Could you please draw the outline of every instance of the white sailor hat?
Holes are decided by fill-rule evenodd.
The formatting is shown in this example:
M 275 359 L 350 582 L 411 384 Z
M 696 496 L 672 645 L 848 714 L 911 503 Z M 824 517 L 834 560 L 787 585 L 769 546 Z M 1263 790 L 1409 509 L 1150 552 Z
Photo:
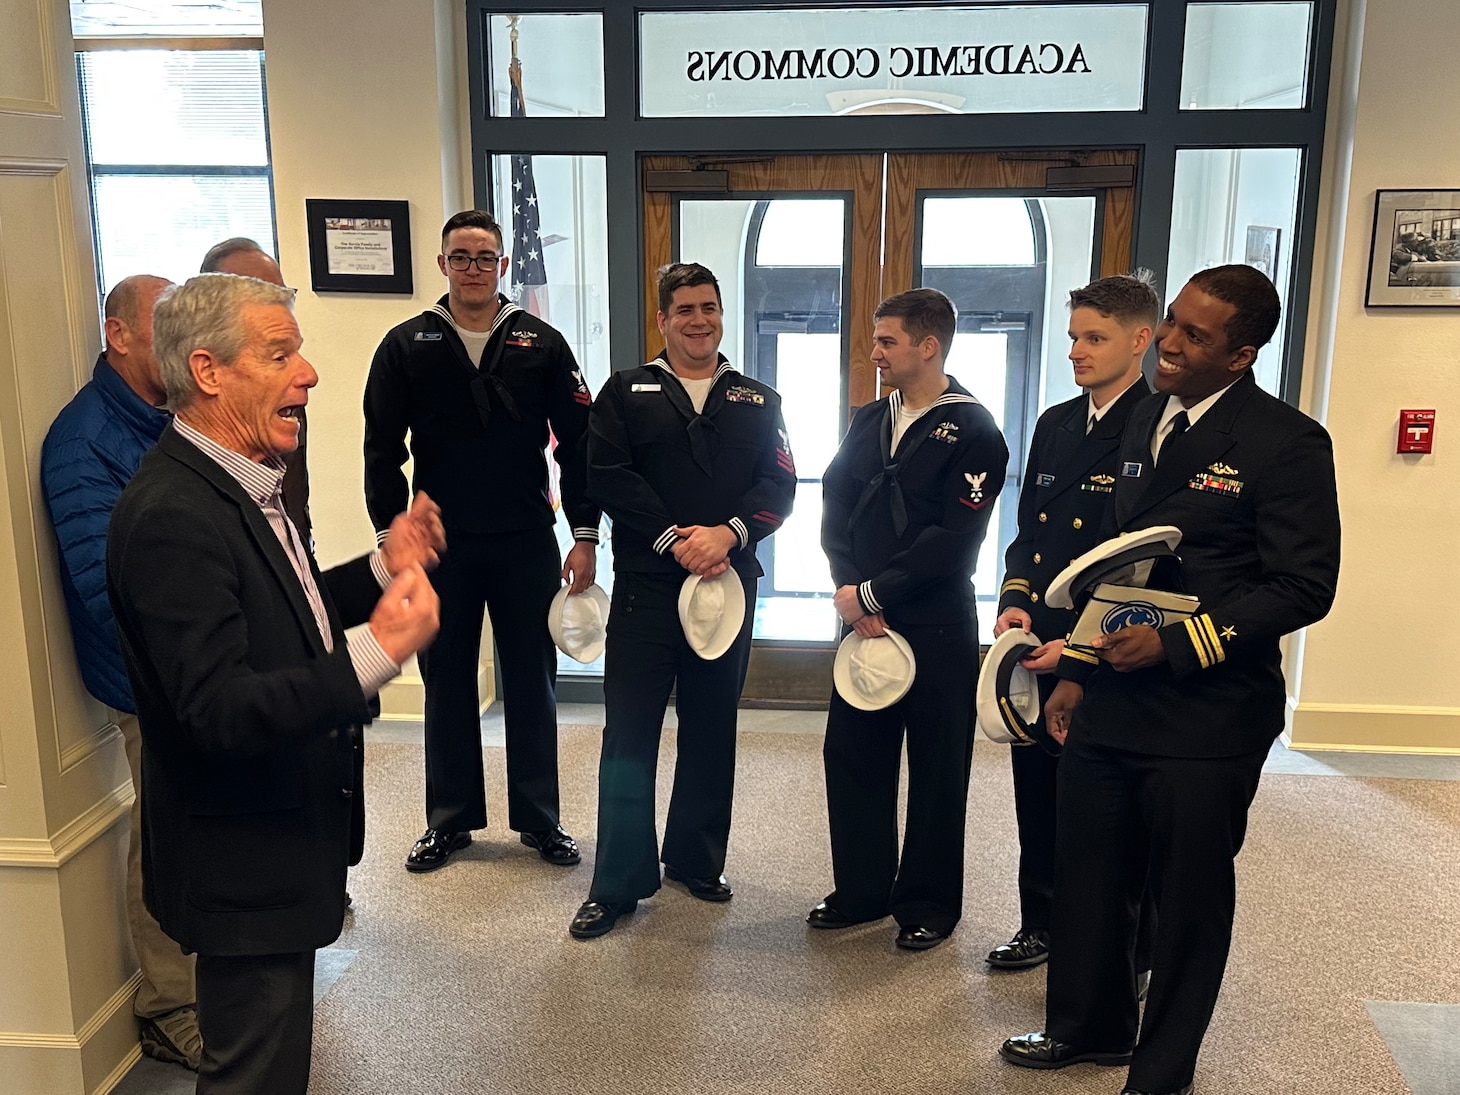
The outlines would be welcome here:
M 591 663 L 601 656 L 605 648 L 607 618 L 609 613 L 609 600 L 603 589 L 596 584 L 591 584 L 580 594 L 570 595 L 568 585 L 560 588 L 550 604 L 548 623 L 550 634 L 557 648 L 580 663 Z
M 833 679 L 836 690 L 849 705 L 864 711 L 881 710 L 895 703 L 906 695 L 915 677 L 916 661 L 911 647 L 901 635 L 889 628 L 883 637 L 865 638 L 854 632 L 847 635 L 839 646 L 833 668 Z
M 976 689 L 976 724 L 990 740 L 1001 744 L 1020 745 L 1034 744 L 1036 740 L 1034 728 L 1040 717 L 1041 705 L 1036 675 L 1019 663 L 1042 643 L 1033 633 L 1011 627 L 997 638 L 984 657 Z
M 734 642 L 744 621 L 746 608 L 744 589 L 738 574 L 732 567 L 712 579 L 691 574 L 682 585 L 678 600 L 678 613 L 685 636 L 692 650 L 702 659 L 713 661 L 724 655 Z
M 1156 560 L 1173 557 L 1183 534 L 1176 526 L 1155 526 L 1150 528 L 1124 533 L 1097 545 L 1074 560 L 1056 576 L 1045 593 L 1045 603 L 1053 609 L 1073 609 L 1079 598 L 1102 583 L 1130 586 L 1145 586 Z

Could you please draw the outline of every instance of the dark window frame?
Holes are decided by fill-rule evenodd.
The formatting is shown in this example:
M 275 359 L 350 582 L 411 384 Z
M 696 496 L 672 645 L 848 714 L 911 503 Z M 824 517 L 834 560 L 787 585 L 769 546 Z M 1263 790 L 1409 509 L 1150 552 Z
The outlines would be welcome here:
M 1276 147 L 1301 149 L 1302 159 L 1291 280 L 1284 293 L 1289 319 L 1279 396 L 1296 403 L 1302 384 L 1324 136 L 1337 0 L 1314 0 L 1303 108 L 1288 110 L 1184 110 L 1179 99 L 1188 0 L 1103 0 L 1112 7 L 1144 3 L 1149 9 L 1145 106 L 1141 111 L 1117 112 L 784 118 L 642 118 L 638 114 L 639 12 L 706 10 L 715 6 L 703 0 L 642 0 L 633 4 L 570 4 L 540 0 L 466 0 L 474 189 L 478 202 L 490 202 L 489 157 L 507 153 L 592 154 L 605 156 L 609 254 L 636 259 L 634 276 L 611 279 L 609 306 L 615 316 L 642 316 L 647 305 L 638 271 L 643 265 L 639 159 L 646 155 L 844 153 L 860 150 L 894 152 L 1083 148 L 1138 148 L 1134 265 L 1166 271 L 1178 149 Z M 532 14 L 594 11 L 603 19 L 605 116 L 589 118 L 492 118 L 487 112 L 487 19 L 492 14 Z M 642 323 L 615 323 L 610 333 L 612 361 L 626 365 L 643 360 Z M 749 0 L 734 6 L 747 10 L 795 7 L 786 0 Z M 864 7 L 905 7 L 916 0 L 861 0 Z M 1001 0 L 985 6 L 1016 6 Z

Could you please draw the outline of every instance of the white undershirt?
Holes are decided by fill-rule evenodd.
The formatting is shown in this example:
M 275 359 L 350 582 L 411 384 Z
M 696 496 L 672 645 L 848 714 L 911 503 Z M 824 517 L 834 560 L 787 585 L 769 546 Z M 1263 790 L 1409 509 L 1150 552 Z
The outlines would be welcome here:
M 452 320 L 452 325 L 458 335 L 461 339 L 468 355 L 474 366 L 480 368 L 481 361 L 484 349 L 491 335 L 491 331 L 479 332 L 466 329 Z
M 898 410 L 894 418 L 891 441 L 891 451 L 895 453 L 903 436 L 918 418 L 927 411 L 928 407 L 913 409 L 902 406 Z
M 703 408 L 715 379 L 714 375 L 700 379 L 692 379 L 681 376 L 676 373 L 676 377 L 681 383 L 689 396 L 694 410 L 698 414 L 703 413 Z

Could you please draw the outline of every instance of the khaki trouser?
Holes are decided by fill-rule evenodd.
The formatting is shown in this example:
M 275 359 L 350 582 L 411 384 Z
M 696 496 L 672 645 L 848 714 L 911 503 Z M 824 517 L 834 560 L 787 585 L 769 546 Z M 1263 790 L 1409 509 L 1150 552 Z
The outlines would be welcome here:
M 130 814 L 130 834 L 127 859 L 126 904 L 131 934 L 141 970 L 142 980 L 134 1001 L 134 1013 L 141 1018 L 158 1017 L 181 1007 L 195 1005 L 194 957 L 184 953 L 178 943 L 165 934 L 144 903 L 141 857 L 141 733 L 136 715 L 117 713 L 124 739 L 126 755 L 136 793 Z

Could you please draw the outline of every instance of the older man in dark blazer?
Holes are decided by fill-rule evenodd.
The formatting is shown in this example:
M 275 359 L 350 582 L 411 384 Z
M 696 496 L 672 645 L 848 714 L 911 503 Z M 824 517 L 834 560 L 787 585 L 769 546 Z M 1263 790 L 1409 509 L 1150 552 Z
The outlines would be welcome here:
M 243 1092 L 304 1095 L 309 1077 L 314 950 L 336 939 L 342 922 L 346 865 L 359 854 L 363 824 L 359 729 L 372 696 L 437 630 L 437 601 L 424 572 L 444 545 L 438 511 L 423 495 L 395 523 L 381 550 L 321 574 L 282 502 L 283 457 L 298 443 L 298 415 L 319 377 L 300 351 L 302 340 L 290 306 L 293 291 L 245 277 L 202 275 L 164 294 L 154 312 L 154 344 L 174 421 L 142 463 L 115 508 L 108 537 L 106 578 L 143 737 L 143 855 L 147 905 L 166 932 L 197 957 L 197 997 L 204 1048 L 197 1088 L 200 1095 Z
M 1121 468 L 1105 529 L 1107 536 L 1165 524 L 1181 528 L 1181 571 L 1186 591 L 1200 598 L 1197 616 L 1157 628 L 1138 624 L 1095 639 L 1098 659 L 1066 647 L 1057 671 L 1063 679 L 1045 709 L 1051 734 L 1066 745 L 1058 777 L 1058 830 L 1045 1031 L 1007 1039 L 1000 1052 L 1015 1065 L 1049 1069 L 1082 1062 L 1130 1066 L 1124 1095 L 1184 1095 L 1191 1092 L 1198 1053 L 1220 990 L 1230 943 L 1236 896 L 1234 864 L 1269 747 L 1284 726 L 1286 697 L 1279 638 L 1324 617 L 1332 605 L 1338 576 L 1340 529 L 1331 441 L 1321 425 L 1257 387 L 1250 367 L 1276 328 L 1280 301 L 1269 279 L 1249 266 L 1232 265 L 1200 271 L 1170 304 L 1157 334 L 1156 393 L 1133 411 L 1124 435 Z M 1158 914 L 1149 997 L 1141 1016 L 1132 959 L 1136 917 L 1147 861 Z

